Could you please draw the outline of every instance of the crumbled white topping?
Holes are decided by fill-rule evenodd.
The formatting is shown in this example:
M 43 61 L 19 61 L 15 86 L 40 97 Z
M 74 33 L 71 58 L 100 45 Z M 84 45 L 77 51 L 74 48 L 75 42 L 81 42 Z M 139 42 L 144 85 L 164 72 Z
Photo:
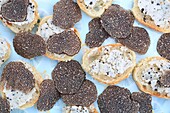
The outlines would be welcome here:
M 77 106 L 67 106 L 63 108 L 63 113 L 90 113 L 87 107 Z
M 40 36 L 44 38 L 46 40 L 48 40 L 49 37 L 55 34 L 58 34 L 64 31 L 65 30 L 57 26 L 55 26 L 52 22 L 52 18 L 49 18 L 45 23 L 41 25 L 40 30 Z
M 110 0 L 84 0 L 85 5 L 89 7 L 95 7 L 95 6 L 98 2 L 99 4 L 102 3 L 100 4 L 108 2 Z
M 32 22 L 33 22 L 33 21 L 35 18 L 35 9 L 36 11 L 35 7 L 35 3 L 31 0 L 29 0 L 29 4 L 30 2 L 31 4 L 30 3 L 27 9 L 27 17 L 25 21 L 21 22 L 12 22 L 8 21 L 1 16 L 3 15 L 0 15 L 0 17 L 2 17 L 4 22 L 6 22 L 16 25 L 20 26 L 28 24 Z M 1 0 L 0 3 L 0 11 L 2 6 L 2 5 L 8 2 L 10 0 Z
M 163 75 L 165 71 L 170 70 L 170 62 L 164 61 L 166 60 L 161 60 L 153 59 L 153 60 L 149 62 L 149 66 L 147 68 L 146 66 L 143 72 L 142 70 L 142 80 L 144 81 L 141 83 L 146 85 L 150 84 L 153 91 L 157 91 L 161 93 L 165 92 L 166 93 L 170 96 L 170 88 L 161 86 L 160 85 L 159 86 L 157 82 L 159 81 L 161 76 Z
M 153 20 L 156 25 L 164 28 L 168 28 L 170 25 L 170 1 L 168 0 L 138 0 L 138 4 L 139 8 L 143 14 L 144 13 L 145 15 L 149 15 Z
M 33 97 L 33 96 L 36 92 L 36 89 L 34 88 L 33 87 L 32 91 L 27 94 L 23 93 L 23 92 L 18 90 L 6 89 L 6 87 L 5 85 L 3 92 L 4 93 L 5 93 L 7 99 L 10 103 L 10 108 L 13 109 L 18 108 L 30 101 Z
M 91 62 L 89 66 L 90 68 L 92 73 L 103 75 L 109 76 L 110 77 L 114 77 L 112 78 L 116 77 L 116 75 L 121 74 L 122 74 L 129 68 L 133 65 L 132 56 L 132 55 L 128 50 L 127 48 L 122 46 L 123 47 L 115 48 L 114 48 L 110 46 L 105 46 L 107 47 L 102 48 L 102 51 L 99 56 L 95 60 Z M 99 50 L 95 49 L 88 54 L 93 56 L 88 56 L 90 59 L 90 57 L 94 57 L 94 52 L 95 54 L 94 50 L 98 51 Z
M 0 38 L 0 68 L 1 66 L 4 62 L 4 58 L 8 51 L 8 46 L 6 40 L 2 38 Z

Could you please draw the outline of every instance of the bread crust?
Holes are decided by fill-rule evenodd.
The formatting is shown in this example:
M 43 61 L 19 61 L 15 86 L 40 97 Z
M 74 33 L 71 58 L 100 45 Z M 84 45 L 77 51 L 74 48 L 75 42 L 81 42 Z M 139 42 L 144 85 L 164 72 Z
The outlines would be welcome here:
M 140 77 L 139 72 L 143 72 L 142 71 L 145 67 L 146 66 L 142 67 L 143 64 L 146 64 L 150 61 L 154 59 L 161 60 L 169 61 L 167 59 L 157 56 L 154 57 L 148 57 L 142 60 L 138 63 L 134 69 L 133 74 L 133 78 L 135 81 L 137 85 L 140 90 L 153 96 L 156 96 L 162 98 L 170 99 L 170 97 L 167 96 L 163 94 L 161 94 L 158 92 L 154 91 L 148 86 L 149 87 L 145 86 L 145 87 L 141 84 L 140 79 L 138 76 L 139 75 Z
M 143 19 L 144 15 L 143 12 L 142 14 L 138 6 L 138 0 L 134 0 L 134 5 L 132 11 L 137 21 L 138 21 L 144 25 L 148 27 L 157 31 L 165 33 L 169 33 L 170 31 L 170 25 L 168 29 L 159 27 L 153 22 L 155 21 L 146 20 L 146 21 L 145 23 Z M 152 18 L 149 16 L 147 16 L 147 18 Z
M 136 56 L 134 52 L 132 50 L 128 49 L 131 53 L 133 58 L 132 57 L 133 66 L 129 68 L 122 74 L 119 74 L 115 76 L 119 76 L 115 78 L 107 76 L 100 75 L 94 74 L 90 72 L 90 68 L 88 67 L 90 62 L 92 61 L 89 59 L 88 58 L 88 54 L 93 50 L 95 49 L 91 49 L 87 50 L 83 56 L 82 63 L 83 61 L 82 65 L 83 69 L 90 74 L 93 78 L 102 83 L 110 85 L 114 85 L 125 79 L 129 77 L 133 70 L 136 64 Z M 123 46 L 122 44 L 118 43 L 114 44 L 106 45 L 107 46 L 112 46 L 114 49 L 114 47 Z M 98 52 L 97 55 L 101 52 L 102 48 L 106 46 L 102 46 L 98 48 Z
M 56 54 L 49 52 L 47 49 L 46 52 L 45 56 L 53 60 L 64 61 L 68 61 L 74 58 L 75 54 L 74 56 L 69 56 L 65 54 L 65 57 L 63 58 L 56 56 L 54 55 Z M 36 33 L 36 34 L 41 36 L 40 33 L 40 27 L 45 23 L 46 23 L 47 20 L 53 17 L 52 15 L 48 16 L 47 16 L 42 19 L 39 25 L 38 30 Z M 81 41 L 80 35 L 77 29 L 74 28 L 74 32 L 76 33 L 79 38 L 81 42 L 82 45 L 82 39 Z
M 84 1 L 85 0 L 77 0 L 77 2 L 80 8 L 88 15 L 93 18 L 99 17 L 103 14 L 106 9 L 108 9 L 109 5 L 110 7 L 111 5 L 113 1 L 114 0 L 109 0 L 108 3 L 107 3 L 98 11 L 93 10 L 95 9 L 87 9 L 85 4 Z M 81 2 L 82 1 L 84 2 Z
M 33 70 L 32 73 L 36 73 L 34 75 L 35 82 L 36 94 L 34 94 L 34 96 L 30 101 L 23 105 L 18 108 L 20 109 L 24 109 L 34 106 L 34 105 L 38 100 L 40 93 L 40 88 L 39 90 L 40 85 L 43 80 L 42 76 L 41 75 L 36 69 L 34 69 L 36 68 L 31 65 L 27 63 L 22 61 L 20 62 L 23 62 L 24 66 L 26 64 L 30 66 L 32 69 Z M 7 97 L 6 96 L 4 92 L 3 94 L 3 91 L 5 83 L 3 82 L 1 83 L 0 84 L 0 91 L 3 98 Z
M 35 9 L 36 9 L 34 13 L 35 17 L 33 21 L 30 23 L 25 25 L 19 26 L 12 24 L 8 24 L 6 21 L 5 23 L 1 17 L 0 19 L 3 23 L 4 25 L 11 29 L 14 33 L 18 33 L 22 31 L 31 31 L 32 30 L 34 26 L 37 22 L 40 17 L 39 18 L 38 8 L 38 4 L 34 1 L 36 0 L 32 0 L 35 5 Z
M 6 41 L 8 48 L 7 52 L 4 57 L 0 58 L 5 60 L 4 61 L 4 62 L 8 60 L 11 54 L 11 51 L 10 44 Z

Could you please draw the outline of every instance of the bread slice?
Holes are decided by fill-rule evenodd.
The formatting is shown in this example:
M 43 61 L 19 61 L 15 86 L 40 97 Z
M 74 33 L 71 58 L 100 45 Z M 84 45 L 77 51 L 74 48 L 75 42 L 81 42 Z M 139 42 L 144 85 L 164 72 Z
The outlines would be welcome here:
M 136 57 L 135 53 L 131 50 L 124 46 L 119 43 L 115 43 L 117 44 L 112 44 L 104 46 L 93 48 L 86 51 L 83 56 L 82 62 L 82 66 L 86 72 L 88 72 L 92 77 L 100 82 L 105 84 L 112 85 L 116 84 L 125 79 L 128 78 L 134 68 L 136 64 Z M 127 60 L 124 60 L 125 59 Z
M 34 76 L 35 82 L 35 87 L 36 91 L 33 95 L 33 97 L 30 101 L 26 102 L 27 103 L 19 107 L 19 109 L 25 109 L 31 107 L 36 103 L 38 99 L 40 94 L 40 90 L 39 87 L 41 83 L 43 80 L 42 75 L 41 77 L 40 73 L 35 69 L 36 68 L 27 63 L 22 61 L 16 61 L 18 62 L 22 62 L 29 71 L 31 71 Z M 0 85 L 0 91 L 3 98 L 6 98 L 6 96 L 4 92 L 3 92 L 5 84 L 5 82 L 1 82 Z
M 94 6 L 93 7 L 89 6 L 86 5 L 84 1 L 86 0 L 77 0 L 77 2 L 80 8 L 88 15 L 93 18 L 99 17 L 103 14 L 106 9 L 108 9 L 109 5 L 110 7 L 111 5 L 113 1 L 114 0 L 96 0 L 94 1 L 94 0 L 90 0 L 92 4 L 94 4 L 94 5 Z M 95 4 L 93 3 L 96 1 L 96 3 Z M 105 1 L 107 2 L 104 2 Z
M 151 28 L 157 31 L 165 33 L 169 33 L 170 31 L 170 26 L 167 28 L 158 27 L 154 22 L 151 17 L 142 13 L 141 12 L 138 6 L 138 0 L 134 0 L 134 5 L 132 11 L 135 17 L 138 21 L 146 26 Z M 145 16 L 145 20 L 144 22 L 144 18 Z
M 72 112 L 76 113 L 98 113 L 98 112 L 94 106 L 93 103 L 92 105 L 88 107 L 76 106 L 67 106 L 63 108 L 63 112 L 61 113 L 74 113 Z M 86 112 L 86 110 L 87 110 L 87 111 Z M 76 112 L 76 111 L 77 111 L 78 112 Z
M 162 77 L 162 73 L 166 72 L 165 71 L 165 70 L 160 68 L 158 71 L 158 64 L 161 67 L 161 62 L 165 62 L 163 64 L 162 63 L 163 67 L 167 67 L 164 65 L 170 65 L 170 61 L 167 60 L 167 59 L 160 57 L 149 57 L 147 58 L 146 58 L 140 61 L 136 66 L 133 72 L 133 77 L 137 85 L 140 90 L 151 95 L 156 96 L 161 98 L 165 98 L 170 99 L 170 95 L 170 91 L 168 91 L 170 89 L 167 89 L 167 92 L 169 92 L 169 93 L 168 95 L 165 91 L 159 91 L 162 90 L 166 90 L 165 87 L 159 86 L 161 89 L 157 88 L 157 90 L 154 90 L 152 87 L 154 86 L 153 79 L 157 81 L 158 79 L 160 83 L 160 78 L 156 78 L 152 75 L 155 75 L 150 71 L 148 71 L 148 74 L 150 74 L 152 78 L 147 77 L 149 78 L 148 79 L 147 83 L 146 80 L 142 78 L 147 76 L 143 74 L 146 70 L 146 74 L 149 67 L 150 70 L 151 68 L 155 70 L 154 71 L 160 75 L 159 77 Z M 168 68 L 168 72 L 170 70 L 169 66 Z M 151 67 L 151 64 L 155 64 L 153 65 Z M 155 62 L 157 63 L 152 63 Z M 169 88 L 170 88 L 170 87 L 166 87 Z M 150 80 L 151 79 L 153 80 Z
M 6 45 L 3 45 L 8 47 L 3 47 L 8 49 L 5 51 L 5 55 L 4 56 L 0 56 L 0 60 L 1 64 L 0 62 L 0 68 L 1 66 L 4 62 L 8 60 L 11 54 L 11 50 L 10 45 L 5 39 L 1 38 L 0 37 L 0 41 L 2 44 L 1 40 L 2 41 L 4 42 L 2 43 Z M 2 61 L 2 62 L 1 63 L 1 61 Z
M 34 5 L 35 10 L 34 15 L 35 15 L 34 19 L 31 23 L 22 25 L 23 26 L 20 26 L 16 24 L 4 21 L 1 17 L 0 19 L 3 23 L 3 24 L 9 28 L 15 33 L 19 33 L 21 31 L 31 31 L 34 26 L 37 22 L 40 17 L 39 16 L 38 9 L 38 5 L 35 0 L 31 0 Z
M 58 54 L 52 53 L 47 50 L 46 51 L 45 57 L 46 56 L 51 59 L 53 60 L 64 61 L 68 61 L 74 58 L 75 54 L 74 56 L 69 56 L 65 54 L 60 55 Z M 41 34 L 41 29 L 42 25 L 46 23 L 49 19 L 52 19 L 52 15 L 48 16 L 47 16 L 42 19 L 39 25 L 38 30 L 36 34 L 42 36 L 46 41 L 47 39 L 47 37 L 43 37 Z M 82 41 L 80 37 L 80 35 L 77 29 L 73 28 L 69 28 L 72 30 L 76 33 L 80 40 L 81 41 Z M 58 28 L 58 32 L 55 32 L 57 33 L 55 34 L 60 33 L 66 29 L 62 29 L 56 26 Z

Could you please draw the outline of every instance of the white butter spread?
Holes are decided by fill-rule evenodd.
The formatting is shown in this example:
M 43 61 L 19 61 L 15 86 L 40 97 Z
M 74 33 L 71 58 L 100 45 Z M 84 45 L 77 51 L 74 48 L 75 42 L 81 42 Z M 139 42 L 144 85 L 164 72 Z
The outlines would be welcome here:
M 143 14 L 144 13 L 145 15 L 149 15 L 157 26 L 160 27 L 164 28 L 168 28 L 170 25 L 170 1 L 168 0 L 138 0 L 138 4 L 139 8 Z
M 7 99 L 10 103 L 10 108 L 12 109 L 16 109 L 22 106 L 28 102 L 32 99 L 34 94 L 36 93 L 36 89 L 34 88 L 33 87 L 32 91 L 27 94 L 24 93 L 18 90 L 5 89 L 7 88 L 5 86 L 3 92 L 4 93 L 5 93 Z
M 8 51 L 8 46 L 6 40 L 2 38 L 0 38 L 0 68 L 1 66 L 5 61 L 4 62 L 4 58 Z
M 161 60 L 153 59 L 153 60 L 149 62 L 149 67 L 147 67 L 143 70 L 145 71 L 142 71 L 142 80 L 143 80 L 142 84 L 146 85 L 150 84 L 151 87 L 153 91 L 157 91 L 161 93 L 166 93 L 169 97 L 170 95 L 170 87 L 166 87 L 162 86 L 159 85 L 158 82 L 159 81 L 161 76 L 163 75 L 165 71 L 170 70 L 170 62 L 164 61 L 166 60 Z
M 84 0 L 85 5 L 89 7 L 91 7 L 91 8 L 96 6 L 96 4 L 100 4 L 98 5 L 102 4 L 101 5 L 104 3 L 108 2 L 110 0 Z
M 13 22 L 7 21 L 7 20 L 3 18 L 2 15 L 0 15 L 0 18 L 1 16 L 3 20 L 5 22 L 6 22 L 16 25 L 20 26 L 24 25 L 29 24 L 34 21 L 35 17 L 35 9 L 36 11 L 35 7 L 35 3 L 31 0 L 29 0 L 29 4 L 27 10 L 27 17 L 25 21 L 21 22 Z M 0 11 L 2 6 L 2 5 L 8 2 L 10 0 L 0 0 Z
M 133 66 L 132 55 L 128 50 L 127 48 L 122 46 L 118 48 L 113 48 L 112 46 L 108 46 L 103 48 L 101 54 L 100 52 L 100 56 L 96 59 L 89 65 L 92 73 L 96 74 L 105 75 L 111 77 L 116 77 L 116 75 L 121 74 L 123 74 L 126 70 L 132 66 Z M 88 57 L 90 58 L 91 56 L 89 55 L 92 55 L 92 58 L 95 52 L 96 54 L 98 50 L 97 49 L 93 49 L 97 51 L 96 52 L 92 51 L 90 52 Z
M 90 113 L 87 107 L 77 106 L 67 106 L 63 108 L 63 113 Z

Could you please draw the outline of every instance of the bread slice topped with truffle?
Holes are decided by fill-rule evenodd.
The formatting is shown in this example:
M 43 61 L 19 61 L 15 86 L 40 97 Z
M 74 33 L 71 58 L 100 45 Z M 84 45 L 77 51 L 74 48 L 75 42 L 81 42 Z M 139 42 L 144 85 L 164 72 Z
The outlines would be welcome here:
M 8 99 L 2 99 L 4 98 L 0 97 L 0 113 L 10 113 L 10 105 L 8 101 L 6 100 Z
M 22 61 L 14 61 L 16 62 L 11 62 L 6 65 L 3 70 L 1 79 L 0 84 L 0 90 L 3 98 L 5 98 L 9 101 L 11 110 L 12 109 L 24 109 L 30 107 L 32 107 L 37 101 L 39 97 L 40 93 L 40 91 L 39 86 L 42 81 L 42 78 L 40 74 L 36 70 L 34 67 Z
M 106 9 L 108 9 L 108 7 L 112 5 L 113 0 L 77 0 L 77 2 L 80 8 L 88 15 L 93 18 L 99 17 L 103 14 Z
M 166 33 L 170 32 L 170 24 L 169 20 L 170 16 L 170 1 L 168 0 L 156 0 L 158 1 L 152 0 L 134 0 L 134 5 L 132 10 L 135 17 L 139 22 L 151 28 L 160 32 Z
M 96 109 L 93 104 L 88 107 L 78 106 L 66 106 L 63 108 L 63 112 L 61 113 L 98 113 Z
M 36 34 L 41 36 L 46 42 L 47 47 L 45 56 L 46 55 L 49 58 L 54 60 L 65 61 L 73 59 L 74 56 L 80 51 L 81 47 L 81 41 L 80 36 L 78 30 L 74 28 L 66 29 L 61 28 L 53 24 L 53 17 L 52 15 L 50 16 L 44 17 L 41 21 L 39 25 L 39 26 L 38 30 Z
M 4 24 L 6 26 L 12 30 L 13 32 L 17 33 L 21 31 L 28 31 L 32 29 L 37 22 L 38 18 L 39 20 L 38 8 L 37 8 L 38 6 L 35 0 L 2 0 L 4 1 L 0 1 L 0 19 Z
M 5 61 L 9 59 L 11 52 L 10 44 L 3 38 L 0 38 L 0 68 L 1 66 Z
M 116 84 L 125 79 L 128 78 L 136 64 L 136 56 L 134 52 L 126 47 L 118 43 L 114 44 L 112 44 L 104 46 L 93 48 L 86 51 L 83 56 L 82 66 L 86 72 L 87 72 L 94 78 L 100 82 L 106 84 L 110 85 L 112 84 Z
M 140 61 L 135 68 L 133 73 L 133 77 L 140 90 L 144 92 L 152 95 L 155 96 L 163 98 L 170 98 L 170 61 L 164 58 L 160 57 L 149 57 Z

